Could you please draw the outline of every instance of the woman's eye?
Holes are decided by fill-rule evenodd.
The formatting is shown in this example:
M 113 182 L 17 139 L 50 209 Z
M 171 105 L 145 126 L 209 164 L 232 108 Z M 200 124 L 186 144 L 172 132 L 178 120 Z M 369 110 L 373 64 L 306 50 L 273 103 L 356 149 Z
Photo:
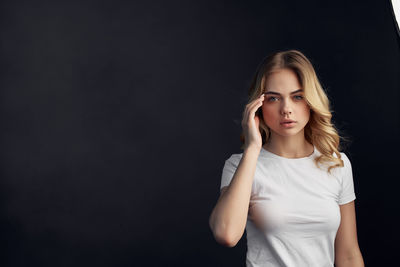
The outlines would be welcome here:
M 270 97 L 269 96 L 268 101 L 275 101 L 273 100 L 278 98 L 275 97 Z
M 280 99 L 277 97 L 272 97 L 274 96 L 268 98 L 269 103 L 270 102 L 274 102 Z M 293 97 L 297 100 L 302 100 L 303 98 L 303 96 L 299 95 Z

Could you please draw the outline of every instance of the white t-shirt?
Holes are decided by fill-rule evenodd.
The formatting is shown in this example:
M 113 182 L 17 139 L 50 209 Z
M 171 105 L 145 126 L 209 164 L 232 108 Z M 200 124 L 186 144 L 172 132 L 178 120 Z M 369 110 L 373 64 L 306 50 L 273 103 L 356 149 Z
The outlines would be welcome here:
M 340 224 L 340 205 L 350 202 L 356 198 L 354 188 L 351 163 L 345 153 L 340 153 L 345 166 L 331 169 L 331 174 L 315 165 L 313 158 L 321 154 L 314 145 L 314 151 L 312 155 L 301 158 L 287 158 L 279 156 L 262 148 L 258 158 L 253 182 L 248 216 L 246 225 L 247 243 L 246 266 L 291 267 L 334 267 L 334 243 L 337 231 Z M 229 185 L 243 154 L 243 153 L 233 155 L 225 161 L 221 181 L 221 188 Z

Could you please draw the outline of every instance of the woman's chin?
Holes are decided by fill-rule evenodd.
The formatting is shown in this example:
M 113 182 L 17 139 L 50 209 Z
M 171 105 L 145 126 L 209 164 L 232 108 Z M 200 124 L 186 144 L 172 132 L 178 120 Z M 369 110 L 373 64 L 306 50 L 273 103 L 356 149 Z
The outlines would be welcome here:
M 294 136 L 298 134 L 299 134 L 300 131 L 296 128 L 288 128 L 286 129 L 273 130 L 272 128 L 272 133 L 276 135 L 287 137 Z M 271 128 L 270 129 L 271 131 Z

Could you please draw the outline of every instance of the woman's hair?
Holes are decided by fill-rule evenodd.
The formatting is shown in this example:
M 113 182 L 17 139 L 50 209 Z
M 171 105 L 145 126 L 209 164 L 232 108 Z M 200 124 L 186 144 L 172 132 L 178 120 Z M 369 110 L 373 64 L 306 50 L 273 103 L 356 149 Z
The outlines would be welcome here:
M 331 122 L 332 117 L 329 100 L 317 77 L 314 69 L 311 63 L 304 54 L 297 50 L 289 50 L 287 51 L 279 51 L 269 55 L 261 63 L 251 83 L 248 94 L 249 94 L 248 103 L 259 97 L 265 92 L 266 82 L 268 78 L 272 73 L 285 68 L 294 71 L 304 91 L 304 97 L 310 108 L 310 120 L 304 128 L 306 140 L 317 148 L 321 155 L 315 158 L 315 163 L 318 168 L 318 164 L 329 163 L 335 163 L 328 167 L 329 174 L 332 168 L 344 166 L 340 153 L 341 148 L 340 143 L 340 139 L 347 141 L 347 137 L 339 136 L 338 131 Z M 271 133 L 269 127 L 265 124 L 262 112 L 260 107 L 256 114 L 259 118 L 259 127 L 262 137 L 262 145 L 268 142 Z M 244 149 L 245 140 L 243 130 L 240 137 L 242 144 L 241 149 Z M 334 152 L 337 157 L 334 157 Z

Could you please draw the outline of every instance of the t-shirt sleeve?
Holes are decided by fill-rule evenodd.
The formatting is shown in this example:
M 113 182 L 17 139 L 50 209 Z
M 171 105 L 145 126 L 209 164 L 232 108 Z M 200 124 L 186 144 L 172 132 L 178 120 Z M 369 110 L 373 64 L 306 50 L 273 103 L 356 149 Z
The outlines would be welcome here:
M 226 160 L 223 168 L 222 173 L 221 181 L 220 190 L 224 187 L 229 185 L 232 179 L 239 164 L 241 158 L 240 154 L 233 154 Z
M 341 182 L 341 190 L 338 201 L 338 204 L 341 205 L 348 203 L 356 199 L 354 188 L 353 176 L 351 163 L 349 159 L 346 155 L 345 153 L 341 153 L 342 159 L 344 163 L 344 167 L 342 167 Z

